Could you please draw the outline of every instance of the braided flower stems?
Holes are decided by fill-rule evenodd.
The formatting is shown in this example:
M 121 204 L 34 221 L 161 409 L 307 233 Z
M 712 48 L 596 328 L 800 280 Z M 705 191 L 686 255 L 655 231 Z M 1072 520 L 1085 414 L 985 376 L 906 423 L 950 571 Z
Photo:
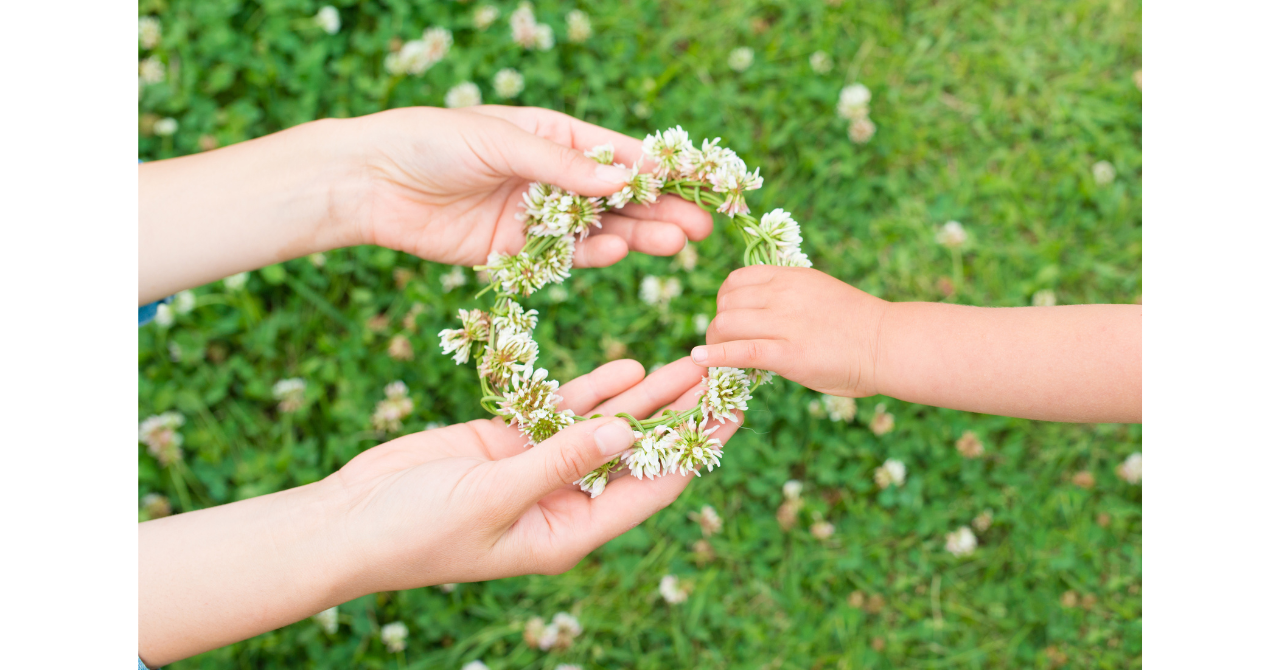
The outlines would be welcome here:
M 560 283 L 569 276 L 576 243 L 600 224 L 603 211 L 633 203 L 650 206 L 663 193 L 673 194 L 728 217 L 744 237 L 743 263 L 811 267 L 810 261 L 802 251 L 799 224 L 783 209 L 775 209 L 758 218 L 751 216 L 744 194 L 763 185 L 758 168 L 752 173 L 734 151 L 719 145 L 720 139 L 702 141 L 701 149 L 695 148 L 685 131 L 679 126 L 645 137 L 642 159 L 631 166 L 627 183 L 609 198 L 584 197 L 552 185 L 532 183 L 518 217 L 525 227 L 526 243 L 516 256 L 494 252 L 476 271 L 487 272 L 491 283 L 476 296 L 494 293 L 492 310 L 458 310 L 463 328 L 440 331 L 442 349 L 461 365 L 475 358 L 484 409 L 518 428 L 533 446 L 574 423 L 599 416 L 583 417 L 559 408 L 558 381 L 547 379 L 547 370 L 535 367 L 539 349 L 531 334 L 537 323 L 537 310 L 525 310 L 517 301 L 552 283 Z M 611 475 L 627 467 L 635 477 L 657 478 L 673 472 L 700 475 L 699 468 L 715 469 L 722 455 L 722 441 L 711 436 L 725 420 L 737 421 L 734 410 L 745 411 L 754 390 L 772 380 L 773 373 L 756 369 L 711 368 L 705 376 L 698 406 L 682 411 L 669 410 L 644 421 L 625 413 L 616 415 L 630 422 L 636 440 L 628 450 L 575 483 L 594 498 L 603 491 Z M 615 164 L 613 145 L 601 145 L 585 153 L 602 164 Z M 653 165 L 651 172 L 641 172 L 642 162 Z

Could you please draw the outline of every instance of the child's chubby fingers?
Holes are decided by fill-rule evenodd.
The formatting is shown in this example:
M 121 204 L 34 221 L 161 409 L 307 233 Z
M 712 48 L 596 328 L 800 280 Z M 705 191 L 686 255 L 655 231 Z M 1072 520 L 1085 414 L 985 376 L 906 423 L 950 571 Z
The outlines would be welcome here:
M 705 340 L 712 344 L 734 340 L 775 339 L 784 339 L 791 335 L 792 330 L 798 323 L 792 318 L 784 318 L 781 309 L 733 309 L 719 312 L 708 326 Z
M 792 352 L 790 343 L 784 340 L 761 339 L 737 340 L 698 346 L 691 351 L 691 358 L 696 364 L 708 367 L 752 368 L 768 370 L 786 377 L 792 361 L 795 357 Z

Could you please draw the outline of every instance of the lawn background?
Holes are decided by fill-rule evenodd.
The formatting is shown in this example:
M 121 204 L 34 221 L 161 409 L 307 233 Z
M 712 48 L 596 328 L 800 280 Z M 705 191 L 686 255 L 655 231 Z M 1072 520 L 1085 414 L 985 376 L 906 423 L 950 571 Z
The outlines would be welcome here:
M 1027 305 L 1035 291 L 1052 288 L 1060 304 L 1141 301 L 1141 93 L 1132 76 L 1141 66 L 1141 6 L 1131 2 L 988 2 L 786 3 L 609 2 L 586 6 L 596 32 L 583 46 L 568 43 L 564 21 L 572 3 L 537 3 L 534 11 L 557 32 L 551 52 L 523 51 L 509 39 L 510 1 L 488 31 L 470 28 L 476 3 L 337 2 L 344 26 L 330 37 L 313 24 L 316 2 L 142 1 L 138 10 L 163 22 L 162 44 L 138 53 L 165 60 L 166 80 L 140 91 L 140 158 L 151 160 L 197 152 L 206 135 L 221 147 L 317 118 L 360 115 L 399 105 L 441 105 L 449 87 L 470 79 L 493 103 L 492 75 L 507 66 L 523 72 L 526 86 L 514 103 L 555 109 L 638 136 L 679 122 L 697 138 L 719 136 L 766 176 L 752 208 L 786 207 L 801 222 L 815 267 L 889 300 L 943 300 L 980 305 Z M 852 425 L 810 415 L 813 393 L 783 380 L 757 394 L 746 430 L 732 441 L 723 467 L 698 481 L 669 509 L 594 553 L 568 574 L 378 594 L 345 604 L 336 636 L 307 621 L 170 667 L 454 667 L 479 657 L 492 668 L 613 667 L 1136 667 L 1141 655 L 1141 493 L 1112 470 L 1141 444 L 1141 426 L 1067 426 L 963 413 L 874 398 L 861 399 Z M 443 267 L 383 249 L 360 248 L 327 253 L 322 268 L 303 258 L 253 273 L 245 291 L 197 288 L 198 307 L 167 329 L 151 325 L 139 331 L 139 418 L 173 409 L 186 416 L 184 462 L 164 469 L 139 445 L 139 494 L 162 493 L 180 510 L 201 508 L 315 481 L 381 440 L 368 421 L 386 382 L 404 379 L 417 406 L 404 431 L 480 417 L 473 376 L 440 354 L 434 337 L 477 286 L 442 292 Z M 565 380 L 594 368 L 621 345 L 646 366 L 676 359 L 700 341 L 693 316 L 714 314 L 714 290 L 741 257 L 735 239 L 720 230 L 700 245 L 698 267 L 689 273 L 666 259 L 634 255 L 611 269 L 575 271 L 559 304 L 543 291 L 528 302 L 544 315 L 536 335 L 553 377 Z M 381 65 L 391 39 L 412 40 L 430 25 L 453 29 L 454 49 L 423 76 L 393 79 Z M 569 651 L 548 654 L 523 645 L 523 623 L 562 610 L 576 613 L 586 630 Z M 856 80 L 870 87 L 877 133 L 867 145 L 852 145 L 834 107 L 841 86 Z M 995 518 L 973 557 L 955 558 L 943 550 L 944 535 L 989 507 Z M 678 277 L 685 289 L 666 315 L 637 299 L 641 279 L 648 274 Z M 699 567 L 691 547 L 702 534 L 686 514 L 712 504 L 725 520 L 724 532 L 709 539 L 717 558 Z M 799 527 L 784 533 L 775 518 L 785 479 L 804 481 L 806 508 Z M 951 255 L 934 241 L 936 227 L 953 218 L 967 227 L 962 281 L 954 281 Z M 295 415 L 277 413 L 270 386 L 286 376 L 306 378 L 308 405 Z M 879 492 L 870 475 L 888 456 L 905 460 L 909 476 L 902 490 Z M 669 572 L 696 582 L 688 602 L 671 607 L 657 595 L 658 578 Z M 408 651 L 390 655 L 377 637 L 378 626 L 393 620 L 409 625 Z M 985 459 L 963 460 L 953 446 L 964 430 L 975 430 L 987 447 Z M 895 430 L 877 438 L 866 427 L 878 401 L 897 417 Z M 754 49 L 754 64 L 741 74 L 727 68 L 727 54 L 738 45 Z M 411 337 L 415 360 L 393 360 L 386 345 L 398 333 Z M 837 526 L 834 538 L 821 543 L 805 530 L 817 513 Z M 886 601 L 876 614 L 847 604 L 854 589 Z M 166 139 L 147 132 L 157 117 L 177 118 L 180 130 Z M 1090 167 L 1103 159 L 1117 168 L 1114 184 L 1096 184 Z M 813 72 L 808 56 L 821 48 L 836 64 L 827 75 Z M 392 317 L 389 330 L 373 333 L 365 323 L 379 313 Z M 1082 469 L 1096 476 L 1092 489 L 1070 481 Z M 409 325 L 402 322 L 415 303 L 425 306 Z

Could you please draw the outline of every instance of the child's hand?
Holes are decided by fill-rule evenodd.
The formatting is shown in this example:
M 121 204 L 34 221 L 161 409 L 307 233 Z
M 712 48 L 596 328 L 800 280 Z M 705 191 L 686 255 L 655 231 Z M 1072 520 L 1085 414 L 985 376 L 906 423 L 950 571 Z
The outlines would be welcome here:
M 760 265 L 742 268 L 732 273 L 719 290 L 716 316 L 707 330 L 707 345 L 693 348 L 692 359 L 705 367 L 763 368 L 817 391 L 835 395 L 860 397 L 877 394 L 875 372 L 880 320 L 888 303 L 816 270 Z

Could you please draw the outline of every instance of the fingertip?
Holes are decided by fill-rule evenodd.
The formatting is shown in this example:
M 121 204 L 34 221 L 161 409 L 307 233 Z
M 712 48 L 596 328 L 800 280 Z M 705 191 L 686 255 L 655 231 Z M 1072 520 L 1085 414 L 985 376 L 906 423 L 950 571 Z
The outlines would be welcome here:
M 605 267 L 618 262 L 625 258 L 628 253 L 628 246 L 626 241 L 617 235 L 605 234 L 590 236 L 580 243 L 575 253 L 575 266 L 587 268 L 596 267 Z
M 709 358 L 709 351 L 707 346 L 697 346 L 692 349 L 690 356 L 694 363 L 704 366 L 706 366 Z

